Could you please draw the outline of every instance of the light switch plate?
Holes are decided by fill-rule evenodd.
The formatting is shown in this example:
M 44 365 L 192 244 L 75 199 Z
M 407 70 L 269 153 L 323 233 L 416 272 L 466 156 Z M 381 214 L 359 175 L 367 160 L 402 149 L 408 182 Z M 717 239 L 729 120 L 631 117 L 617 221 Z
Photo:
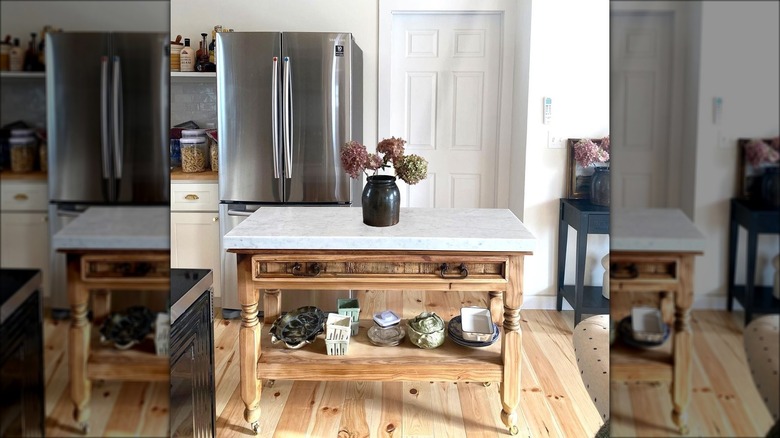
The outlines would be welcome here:
M 551 131 L 548 131 L 548 136 L 547 147 L 551 149 L 560 149 L 565 148 L 565 141 L 566 139 L 559 135 Z

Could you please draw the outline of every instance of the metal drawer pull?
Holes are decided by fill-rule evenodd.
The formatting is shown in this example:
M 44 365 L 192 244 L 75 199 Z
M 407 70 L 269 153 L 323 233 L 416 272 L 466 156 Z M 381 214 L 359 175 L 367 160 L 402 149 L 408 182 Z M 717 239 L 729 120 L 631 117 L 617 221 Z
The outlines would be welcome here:
M 458 278 L 465 279 L 469 274 L 468 270 L 463 262 L 458 267 L 459 272 L 460 271 L 458 275 L 454 275 L 446 276 L 447 271 L 449 270 L 449 266 L 447 263 L 443 263 L 440 267 L 440 274 L 442 278 Z
M 219 218 L 218 215 L 217 217 L 213 217 L 212 220 L 214 222 L 218 222 Z
M 639 271 L 637 265 L 634 263 L 627 264 L 619 263 L 610 263 L 610 278 L 619 279 L 634 279 L 639 277 Z
M 28 196 L 25 194 L 21 193 L 14 195 L 14 200 L 19 201 L 24 201 L 28 200 Z
M 318 263 L 313 263 L 309 268 L 309 272 L 303 272 L 303 267 L 300 263 L 296 262 L 293 266 L 292 270 L 292 274 L 296 276 L 302 276 L 313 277 L 318 276 L 321 272 L 321 265 Z
M 186 200 L 197 200 L 199 199 L 198 195 L 194 194 L 187 194 L 185 197 Z

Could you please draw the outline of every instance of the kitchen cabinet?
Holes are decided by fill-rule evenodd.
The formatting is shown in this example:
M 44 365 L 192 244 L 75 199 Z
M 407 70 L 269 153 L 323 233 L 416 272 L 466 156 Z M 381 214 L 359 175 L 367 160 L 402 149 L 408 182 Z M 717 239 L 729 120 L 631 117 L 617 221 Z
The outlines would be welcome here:
M 0 242 L 0 265 L 4 268 L 17 268 L 38 269 L 42 270 L 44 290 L 48 284 L 49 258 L 49 236 L 47 206 L 48 202 L 45 175 L 40 173 L 27 174 L 19 179 L 4 172 L 0 189 Z
M 171 268 L 202 269 L 210 269 L 213 273 L 214 297 L 220 297 L 220 279 L 221 265 L 219 249 L 218 192 L 218 186 L 215 172 L 205 172 L 196 176 L 174 172 L 172 176 L 171 193 Z M 208 174 L 212 174 L 213 180 L 208 179 Z M 201 178 L 182 180 L 178 178 Z

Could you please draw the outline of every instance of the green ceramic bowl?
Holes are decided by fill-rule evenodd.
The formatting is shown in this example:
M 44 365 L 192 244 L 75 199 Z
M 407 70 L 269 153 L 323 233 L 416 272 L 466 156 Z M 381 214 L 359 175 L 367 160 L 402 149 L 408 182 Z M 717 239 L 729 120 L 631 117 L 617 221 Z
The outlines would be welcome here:
M 438 347 L 443 344 L 445 336 L 445 325 L 443 319 L 434 313 L 423 312 L 413 319 L 406 322 L 408 336 L 412 343 L 420 348 L 429 349 Z

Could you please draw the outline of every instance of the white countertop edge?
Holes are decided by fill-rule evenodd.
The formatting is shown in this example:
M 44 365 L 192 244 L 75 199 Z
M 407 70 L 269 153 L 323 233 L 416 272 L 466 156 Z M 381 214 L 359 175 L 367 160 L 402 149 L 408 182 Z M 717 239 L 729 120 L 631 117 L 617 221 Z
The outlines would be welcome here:
M 390 237 L 386 238 L 378 237 L 353 237 L 335 238 L 331 236 L 323 237 L 291 237 L 287 239 L 279 236 L 267 237 L 243 237 L 226 235 L 223 239 L 225 250 L 266 250 L 270 249 L 289 250 L 365 250 L 388 251 L 440 251 L 509 252 L 532 252 L 535 248 L 535 239 L 509 240 L 460 238 L 456 240 L 440 238 L 406 238 Z
M 145 237 L 119 238 L 115 236 L 87 236 L 83 237 L 75 236 L 55 236 L 52 242 L 52 247 L 56 250 L 87 250 L 91 249 L 98 250 L 170 250 L 170 240 L 165 238 L 155 237 Z
M 631 252 L 639 252 L 643 251 L 650 252 L 704 252 L 706 244 L 706 239 L 663 239 L 655 238 L 651 240 L 645 239 L 619 238 L 611 235 L 610 242 L 610 252 L 622 251 Z

